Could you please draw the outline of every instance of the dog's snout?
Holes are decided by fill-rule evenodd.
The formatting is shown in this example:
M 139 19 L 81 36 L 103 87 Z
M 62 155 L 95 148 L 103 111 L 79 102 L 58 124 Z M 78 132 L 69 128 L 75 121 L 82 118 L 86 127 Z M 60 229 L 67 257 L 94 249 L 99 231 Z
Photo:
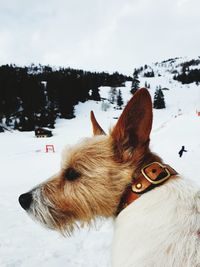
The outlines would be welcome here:
M 23 209 L 28 210 L 30 207 L 32 200 L 33 200 L 32 195 L 31 193 L 26 193 L 19 196 L 19 202 Z

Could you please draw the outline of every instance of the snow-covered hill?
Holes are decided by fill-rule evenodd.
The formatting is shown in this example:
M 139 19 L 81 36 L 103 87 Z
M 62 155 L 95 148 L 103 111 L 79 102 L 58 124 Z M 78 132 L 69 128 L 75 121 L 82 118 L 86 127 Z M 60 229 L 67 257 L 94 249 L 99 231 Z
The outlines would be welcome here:
M 0 267 L 58 267 L 62 266 L 73 267 L 110 267 L 110 253 L 112 234 L 112 221 L 99 221 L 93 229 L 82 229 L 69 238 L 63 238 L 57 233 L 45 229 L 33 222 L 21 208 L 18 203 L 18 196 L 58 171 L 60 164 L 60 155 L 63 148 L 66 144 L 72 144 L 83 137 L 92 135 L 89 114 L 90 110 L 94 110 L 97 119 L 106 131 L 116 123 L 116 119 L 122 111 L 114 108 L 116 104 L 110 104 L 104 107 L 111 90 L 107 87 L 101 87 L 100 92 L 104 102 L 87 101 L 76 106 L 76 118 L 71 120 L 58 120 L 52 138 L 36 139 L 33 132 L 8 132 L 0 133 L 0 160 L 1 164 L 0 189 Z M 147 83 L 151 85 L 149 91 L 153 99 L 157 85 L 170 90 L 163 90 L 167 109 L 154 110 L 154 121 L 151 139 L 151 146 L 152 150 L 162 156 L 165 162 L 169 164 L 184 176 L 196 181 L 200 185 L 199 163 L 200 155 L 200 118 L 196 113 L 200 103 L 200 89 L 196 84 L 184 85 L 172 79 L 173 75 L 167 63 L 155 64 L 150 67 L 158 74 L 153 78 L 147 78 L 141 73 L 139 78 L 141 88 Z M 125 105 L 131 96 L 130 91 L 132 83 L 128 82 L 125 87 L 120 88 Z M 54 144 L 56 153 L 45 153 L 46 144 Z M 179 159 L 178 152 L 183 144 L 188 151 Z M 172 63 L 177 65 L 181 63 L 181 58 Z

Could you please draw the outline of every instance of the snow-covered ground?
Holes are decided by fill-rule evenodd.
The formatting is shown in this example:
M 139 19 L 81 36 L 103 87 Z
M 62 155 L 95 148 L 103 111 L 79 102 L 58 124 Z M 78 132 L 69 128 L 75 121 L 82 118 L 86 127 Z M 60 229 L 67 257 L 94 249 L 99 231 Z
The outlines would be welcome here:
M 83 137 L 92 135 L 89 114 L 90 110 L 94 110 L 96 116 L 102 127 L 106 131 L 116 123 L 116 119 L 122 111 L 114 109 L 112 105 L 106 111 L 102 111 L 100 102 L 89 101 L 76 106 L 76 118 L 72 120 L 58 120 L 52 138 L 36 139 L 33 132 L 6 132 L 0 134 L 0 160 L 1 164 L 0 187 L 0 267 L 70 267 L 110 267 L 110 253 L 113 230 L 113 220 L 99 221 L 95 227 L 90 229 L 85 228 L 78 231 L 71 237 L 64 238 L 57 233 L 43 228 L 31 220 L 18 204 L 18 196 L 58 171 L 60 164 L 60 155 L 63 148 L 66 144 L 72 144 Z M 140 78 L 143 87 L 146 80 L 151 86 L 150 92 L 153 98 L 156 86 L 166 87 L 171 90 L 164 91 L 166 105 L 166 109 L 160 110 L 154 110 L 154 121 L 151 139 L 151 146 L 152 150 L 162 156 L 165 162 L 175 168 L 178 172 L 200 184 L 199 164 L 200 154 L 200 118 L 196 114 L 196 110 L 200 101 L 200 89 L 195 84 L 184 85 L 172 80 L 170 74 L 154 78 Z M 121 89 L 125 104 L 130 98 L 130 83 L 126 83 L 126 87 Z M 56 153 L 45 153 L 46 144 L 54 144 Z M 188 151 L 182 158 L 178 158 L 178 152 L 183 144 Z M 101 87 L 101 95 L 106 98 L 111 88 Z

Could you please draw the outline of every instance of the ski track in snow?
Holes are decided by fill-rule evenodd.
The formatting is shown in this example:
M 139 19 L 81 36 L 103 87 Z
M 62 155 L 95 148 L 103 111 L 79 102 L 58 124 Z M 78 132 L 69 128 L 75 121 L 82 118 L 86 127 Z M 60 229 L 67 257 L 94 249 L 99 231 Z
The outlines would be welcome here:
M 98 220 L 95 227 L 85 228 L 75 231 L 73 236 L 65 238 L 55 232 L 45 229 L 31 220 L 18 204 L 18 196 L 22 193 L 27 191 L 59 170 L 62 149 L 67 144 L 72 144 L 83 137 L 91 136 L 91 128 L 89 117 L 90 110 L 94 110 L 99 122 L 106 131 L 116 123 L 115 117 L 119 116 L 122 111 L 113 109 L 113 105 L 105 112 L 101 110 L 101 104 L 94 101 L 90 101 L 76 105 L 76 118 L 72 120 L 58 120 L 52 138 L 36 139 L 33 132 L 8 132 L 0 134 L 1 160 L 0 193 L 0 267 L 58 267 L 62 266 L 73 267 L 110 267 L 111 242 L 113 233 L 113 220 Z M 171 82 L 170 75 L 152 78 L 140 78 L 142 87 L 146 80 L 151 86 L 150 92 L 153 98 L 156 85 L 171 88 L 164 92 L 167 108 L 163 110 L 154 110 L 154 120 L 151 138 L 151 148 L 161 156 L 165 162 L 172 165 L 178 172 L 200 184 L 199 166 L 200 150 L 200 118 L 195 114 L 197 101 L 200 97 L 199 88 L 194 84 L 184 86 L 175 81 Z M 127 83 L 125 88 L 121 89 L 125 105 L 130 97 L 130 83 Z M 54 144 L 56 153 L 45 153 L 45 144 Z M 178 158 L 178 152 L 183 144 L 188 151 L 182 158 Z M 101 86 L 101 96 L 107 97 L 110 88 Z

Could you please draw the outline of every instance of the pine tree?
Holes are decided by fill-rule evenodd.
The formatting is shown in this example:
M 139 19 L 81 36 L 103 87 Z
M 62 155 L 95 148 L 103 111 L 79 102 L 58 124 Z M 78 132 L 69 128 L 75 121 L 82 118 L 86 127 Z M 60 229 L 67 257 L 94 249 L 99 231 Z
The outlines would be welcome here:
M 130 91 L 133 95 L 139 88 L 139 86 L 140 82 L 138 78 L 138 73 L 136 69 L 133 74 L 133 78 L 132 82 L 131 91 Z
M 124 104 L 122 97 L 122 94 L 120 88 L 117 95 L 117 107 L 118 105 L 119 109 L 122 109 L 122 105 Z
M 102 111 L 107 111 L 110 107 L 110 103 L 108 101 L 104 101 L 103 99 L 101 106 Z
M 117 96 L 117 91 L 115 87 L 111 87 L 109 93 L 108 92 L 109 96 L 109 101 L 112 105 L 113 104 L 116 102 Z
M 96 101 L 100 101 L 101 99 L 99 92 L 99 88 L 97 87 L 95 88 L 93 88 L 91 94 L 91 99 Z
M 145 88 L 149 88 L 150 90 L 150 84 L 147 83 L 147 81 L 145 81 Z
M 157 88 L 155 92 L 153 106 L 155 109 L 162 109 L 166 107 L 165 104 L 164 95 L 162 90 L 158 88 Z

